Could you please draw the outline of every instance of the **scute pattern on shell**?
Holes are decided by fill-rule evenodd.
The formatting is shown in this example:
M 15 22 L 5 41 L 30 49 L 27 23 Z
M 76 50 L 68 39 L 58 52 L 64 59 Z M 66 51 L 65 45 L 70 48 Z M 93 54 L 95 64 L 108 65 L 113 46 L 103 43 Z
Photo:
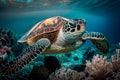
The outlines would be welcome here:
M 62 18 L 60 17 L 54 17 L 47 19 L 41 22 L 36 25 L 29 31 L 27 35 L 29 36 L 26 36 L 27 38 L 28 39 L 41 34 L 46 33 L 52 32 L 60 29 L 61 26 L 59 25 L 63 24 Z

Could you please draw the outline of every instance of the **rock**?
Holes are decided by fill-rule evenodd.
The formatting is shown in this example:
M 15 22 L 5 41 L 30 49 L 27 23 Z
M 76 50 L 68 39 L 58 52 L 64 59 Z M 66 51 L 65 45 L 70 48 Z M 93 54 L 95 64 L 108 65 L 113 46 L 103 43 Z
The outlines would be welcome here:
M 80 64 L 76 65 L 72 65 L 69 67 L 73 70 L 77 70 L 75 71 L 81 72 L 85 70 L 86 65 Z
M 47 68 L 43 66 L 39 66 L 38 68 L 38 66 L 34 66 L 28 78 L 28 80 L 47 80 L 47 79 L 49 72 Z
M 44 65 L 49 71 L 49 75 L 50 74 L 55 71 L 55 70 L 60 68 L 61 66 L 59 62 L 56 57 L 52 56 L 47 56 L 46 58 L 45 56 Z

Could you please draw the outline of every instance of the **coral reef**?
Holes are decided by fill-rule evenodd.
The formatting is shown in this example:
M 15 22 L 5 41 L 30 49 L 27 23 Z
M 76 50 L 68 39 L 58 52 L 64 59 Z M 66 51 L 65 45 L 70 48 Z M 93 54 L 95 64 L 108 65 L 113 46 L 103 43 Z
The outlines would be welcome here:
M 73 65 L 69 66 L 70 69 L 75 70 L 79 72 L 84 72 L 86 65 L 82 64 L 77 64 L 79 65 Z
M 89 74 L 89 76 L 91 76 L 95 79 L 100 80 L 104 79 L 113 80 L 117 80 L 120 75 L 119 71 L 120 69 L 120 49 L 116 49 L 116 54 L 112 55 L 111 58 L 112 59 L 111 62 L 108 62 L 107 57 L 100 56 L 98 55 L 94 56 L 94 59 L 93 57 L 92 62 L 88 61 L 86 63 L 86 72 L 90 73 Z M 110 77 L 111 74 L 112 77 Z
M 95 50 L 97 49 L 89 48 L 85 51 L 86 54 L 85 55 L 89 57 L 85 57 L 86 61 L 87 59 L 90 60 L 86 62 L 86 66 L 82 64 L 77 64 L 79 65 L 72 64 L 71 60 L 70 63 L 71 61 L 71 65 L 65 68 L 66 67 L 62 65 L 62 67 L 65 67 L 63 68 L 59 68 L 61 69 L 57 70 L 51 74 L 49 75 L 49 79 L 47 80 L 103 80 L 103 79 L 110 80 L 119 80 L 120 72 L 120 71 L 118 71 L 120 68 L 120 64 L 119 66 L 120 60 L 120 49 L 116 49 L 116 55 L 113 50 L 111 53 L 111 60 L 110 62 L 107 55 L 105 56 L 102 55 L 102 57 L 100 54 L 95 56 L 92 55 L 95 55 L 98 51 Z M 72 55 L 73 56 L 75 56 L 71 53 L 67 54 L 67 55 L 65 54 L 66 57 L 64 57 L 63 53 L 61 56 L 65 58 L 61 58 L 64 59 L 62 63 L 63 65 L 65 61 L 64 60 L 69 60 L 69 58 L 71 58 L 70 60 L 73 59 L 74 61 L 74 57 L 72 59 Z M 74 74 L 74 77 L 78 77 L 73 79 L 73 77 Z M 70 62 L 68 61 L 67 61 L 68 64 Z M 116 47 L 118 47 L 117 44 Z M 83 56 L 82 60 L 84 58 Z M 113 54 L 115 55 L 112 55 Z
M 48 77 L 50 73 L 50 74 L 61 67 L 62 66 L 60 64 L 56 57 L 53 56 L 46 56 L 44 60 L 44 64 L 39 65 L 40 63 L 38 63 L 38 61 L 37 61 L 37 63 L 34 61 L 35 64 L 33 64 L 33 69 L 31 71 L 28 78 L 29 80 L 47 80 Z M 42 56 L 41 56 L 42 57 Z M 37 59 L 38 60 L 38 59 Z M 40 61 L 39 62 L 40 62 Z M 37 63 L 38 63 L 38 64 Z
M 1 44 L 5 46 L 5 45 L 9 47 L 12 47 L 17 41 L 15 37 L 11 31 L 6 29 L 0 28 L 0 42 L 3 43 Z
M 40 67 L 34 66 L 33 69 L 30 74 L 28 78 L 28 80 L 46 80 L 48 76 L 49 72 L 47 68 L 43 66 L 38 66 Z
M 120 49 L 116 49 L 116 54 L 112 56 L 111 55 L 112 61 L 113 62 L 111 62 L 113 66 L 113 70 L 120 70 Z
M 107 74 L 106 80 L 119 80 L 120 78 L 120 49 L 116 49 L 116 54 L 111 56 L 112 60 L 111 62 L 113 67 L 113 71 Z M 120 47 L 120 44 L 119 45 Z
M 2 46 L 0 49 L 1 54 L 3 54 L 7 52 L 10 52 L 11 50 L 12 49 L 6 46 Z
M 33 61 L 28 65 L 23 68 L 22 70 L 15 74 L 11 76 L 0 76 L 0 80 L 104 80 L 102 79 L 111 80 L 119 80 L 120 78 L 120 42 L 118 47 L 118 45 L 112 45 L 108 54 L 100 56 L 101 55 L 96 48 L 92 47 L 93 48 L 86 48 L 79 49 L 75 51 L 64 54 L 55 54 L 39 55 L 38 58 Z M 26 45 L 19 43 L 16 42 L 16 38 L 13 35 L 9 30 L 0 29 L 0 58 L 2 55 L 5 59 L 7 56 L 7 60 L 10 61 L 14 59 L 14 55 L 15 57 L 21 54 L 21 53 L 26 46 Z M 1 57 L 0 59 L 1 61 Z M 96 55 L 97 54 L 99 55 Z
M 107 61 L 107 58 L 102 56 L 97 55 L 93 57 L 92 62 L 88 61 L 87 60 L 86 66 L 86 70 L 89 74 L 91 76 L 98 80 L 101 80 L 105 78 L 108 73 L 112 71 L 112 67 L 113 68 L 111 63 Z
M 11 48 L 10 48 L 6 46 L 2 46 L 0 49 L 0 63 L 2 63 L 8 56 L 8 54 L 6 54 L 11 52 Z
M 14 55 L 10 55 L 12 54 L 12 50 L 11 49 L 13 46 L 17 41 L 15 37 L 11 31 L 6 29 L 0 28 L 0 63 L 2 63 L 7 60 L 8 61 L 13 60 L 12 59 Z M 9 60 L 8 59 L 9 57 Z
M 60 68 L 61 66 L 57 58 L 53 56 L 47 56 L 46 58 L 45 56 L 44 65 L 49 71 L 49 75 L 50 74 L 55 71 L 55 70 Z
M 50 75 L 48 80 L 81 80 L 85 78 L 85 73 L 81 72 L 78 72 L 74 70 L 64 68 L 60 68 L 60 69 L 55 71 L 55 72 Z
M 117 71 L 113 71 L 107 74 L 106 79 L 107 80 L 120 80 L 120 71 L 119 70 Z

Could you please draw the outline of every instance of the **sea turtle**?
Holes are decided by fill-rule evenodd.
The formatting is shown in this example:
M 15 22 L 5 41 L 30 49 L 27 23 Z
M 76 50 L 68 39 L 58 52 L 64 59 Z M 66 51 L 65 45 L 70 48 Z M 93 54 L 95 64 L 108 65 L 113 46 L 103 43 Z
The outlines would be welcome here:
M 81 19 L 69 19 L 59 16 L 54 16 L 56 17 L 49 18 L 45 20 L 41 21 L 38 23 L 29 31 L 19 40 L 18 41 L 18 42 L 28 44 L 26 45 L 30 45 L 23 51 L 23 53 L 11 62 L 5 65 L 5 66 L 0 69 L 0 72 L 4 74 L 11 74 L 16 72 L 23 68 L 24 66 L 34 59 L 40 54 L 60 53 L 64 53 L 72 51 L 77 49 L 82 46 L 83 43 L 88 39 L 90 39 L 93 43 L 98 49 L 100 51 L 104 53 L 107 53 L 109 49 L 109 45 L 107 40 L 103 34 L 98 32 L 87 32 L 85 29 L 85 24 L 86 24 L 85 20 Z

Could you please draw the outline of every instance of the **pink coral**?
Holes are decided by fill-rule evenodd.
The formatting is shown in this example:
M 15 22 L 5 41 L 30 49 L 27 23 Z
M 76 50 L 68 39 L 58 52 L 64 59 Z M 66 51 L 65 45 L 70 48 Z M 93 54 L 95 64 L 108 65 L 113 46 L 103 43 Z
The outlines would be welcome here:
M 9 53 L 11 50 L 12 49 L 6 46 L 2 46 L 0 49 L 0 53 L 3 54 L 4 54 L 8 51 Z
M 95 58 L 92 59 L 92 62 L 88 61 L 87 60 L 86 66 L 86 70 L 89 74 L 91 76 L 98 79 L 99 80 L 104 79 L 107 74 L 112 71 L 113 68 L 111 63 L 107 61 L 107 58 L 102 56 L 97 55 L 93 57 Z
M 11 51 L 11 47 L 13 47 L 13 46 L 16 42 L 16 38 L 14 37 L 12 32 L 11 31 L 6 29 L 0 28 L 0 63 L 4 61 L 7 57 L 9 55 L 10 57 Z M 9 46 L 9 47 L 8 48 L 8 46 Z
M 6 53 L 8 52 L 12 51 L 10 50 L 12 49 L 6 46 L 2 46 L 0 49 L 0 63 L 6 59 L 8 54 Z
M 94 59 L 93 57 L 92 62 L 88 61 L 86 61 L 86 70 L 89 74 L 91 76 L 97 79 L 97 80 L 101 80 L 104 79 L 109 72 L 115 71 L 118 70 L 116 71 L 120 70 L 120 49 L 116 49 L 116 54 L 111 56 L 111 60 L 112 58 L 111 62 L 109 62 L 107 61 L 107 57 L 100 56 L 98 55 L 94 56 Z M 120 47 L 120 42 L 119 45 Z
M 120 49 L 116 49 L 116 54 L 112 56 L 111 55 L 112 60 L 113 70 L 120 70 Z

